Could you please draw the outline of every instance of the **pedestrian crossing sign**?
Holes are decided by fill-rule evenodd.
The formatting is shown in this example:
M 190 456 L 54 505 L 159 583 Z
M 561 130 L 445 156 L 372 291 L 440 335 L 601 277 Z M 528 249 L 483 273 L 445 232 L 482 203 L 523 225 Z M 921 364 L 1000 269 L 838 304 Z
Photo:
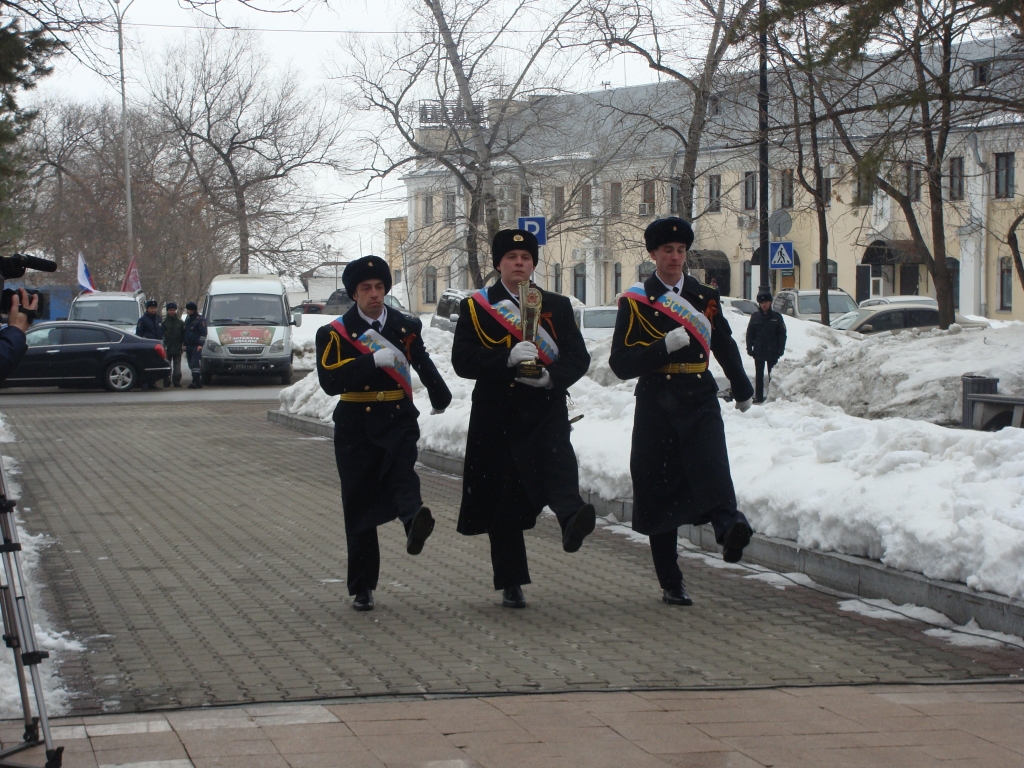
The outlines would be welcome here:
M 794 258 L 793 243 L 789 241 L 770 242 L 769 249 L 769 265 L 771 269 L 794 269 Z

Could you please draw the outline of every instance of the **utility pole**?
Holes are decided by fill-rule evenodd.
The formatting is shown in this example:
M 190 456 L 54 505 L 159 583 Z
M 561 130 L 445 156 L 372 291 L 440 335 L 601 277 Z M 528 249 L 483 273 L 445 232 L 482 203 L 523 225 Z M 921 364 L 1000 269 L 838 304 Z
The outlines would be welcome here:
M 120 72 L 120 82 L 122 106 L 122 134 L 127 222 L 127 234 L 129 263 L 134 257 L 133 216 L 128 128 L 123 36 L 123 18 L 135 0 L 130 0 L 122 10 L 119 0 L 108 0 L 117 20 L 118 49 Z
M 759 121 L 758 127 L 759 183 L 759 250 L 761 255 L 760 264 L 760 283 L 759 290 L 770 290 L 769 241 L 769 198 L 768 159 L 768 109 L 769 101 L 767 67 L 767 0 L 759 0 L 759 17 L 762 26 L 759 37 L 759 86 L 758 99 Z

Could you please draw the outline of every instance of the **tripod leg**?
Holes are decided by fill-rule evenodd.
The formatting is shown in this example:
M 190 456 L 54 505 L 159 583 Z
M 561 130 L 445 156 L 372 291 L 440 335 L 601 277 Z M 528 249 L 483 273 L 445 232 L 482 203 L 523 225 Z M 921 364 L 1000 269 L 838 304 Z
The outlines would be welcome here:
M 16 675 L 20 692 L 25 726 L 23 742 L 38 742 L 38 722 L 32 715 L 24 665 L 21 654 L 22 649 L 16 616 L 16 610 L 11 586 L 13 577 L 13 570 L 9 561 L 8 553 L 4 553 L 4 567 L 6 583 L 0 586 L 0 611 L 3 619 L 4 633 L 3 639 L 7 647 L 13 650 Z

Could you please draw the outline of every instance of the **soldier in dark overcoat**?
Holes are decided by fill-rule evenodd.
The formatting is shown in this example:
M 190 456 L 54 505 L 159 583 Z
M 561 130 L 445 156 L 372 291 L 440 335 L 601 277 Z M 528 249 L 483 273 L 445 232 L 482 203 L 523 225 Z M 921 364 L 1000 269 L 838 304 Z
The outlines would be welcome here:
M 746 336 L 747 353 L 755 360 L 755 387 L 754 404 L 763 403 L 766 399 L 764 389 L 764 374 L 766 365 L 770 382 L 772 370 L 784 353 L 787 337 L 786 326 L 782 315 L 771 307 L 773 295 L 766 289 L 760 289 L 756 298 L 759 310 L 749 318 Z
M 752 533 L 745 516 L 737 510 L 716 383 L 707 365 L 713 353 L 728 377 L 738 410 L 745 411 L 750 407 L 753 391 L 726 318 L 722 315 L 718 291 L 683 273 L 687 252 L 695 237 L 688 222 L 673 216 L 653 222 L 645 232 L 645 245 L 657 269 L 647 280 L 632 287 L 621 295 L 610 357 L 610 368 L 622 379 L 640 378 L 635 390 L 636 403 L 630 465 L 633 487 L 633 529 L 649 536 L 653 559 L 665 602 L 680 605 L 691 605 L 677 560 L 677 527 L 711 523 L 728 562 L 737 562 Z
M 422 504 L 419 479 L 414 468 L 417 457 L 418 411 L 412 400 L 410 365 L 427 389 L 433 413 L 440 413 L 451 403 L 451 393 L 426 351 L 419 320 L 384 305 L 384 298 L 393 283 L 386 261 L 376 256 L 366 256 L 347 264 L 341 280 L 355 304 L 343 316 L 319 329 L 316 336 L 317 368 L 320 385 L 327 394 L 341 396 L 334 412 L 336 461 L 341 484 L 348 553 L 347 585 L 356 610 L 371 610 L 380 567 L 377 526 L 399 518 L 405 527 L 408 554 L 419 555 L 435 524 L 429 509 Z
M 538 344 L 523 341 L 519 317 L 518 283 L 530 279 L 539 257 L 536 236 L 524 230 L 501 230 L 493 240 L 492 260 L 501 277 L 491 286 L 462 301 L 454 338 L 452 362 L 458 376 L 475 380 L 467 442 L 461 507 L 457 530 L 464 535 L 489 535 L 495 590 L 503 590 L 503 606 L 517 608 L 526 606 L 521 586 L 531 583 L 523 531 L 534 527 L 543 506 L 550 506 L 561 525 L 563 550 L 575 553 L 595 527 L 594 506 L 584 503 L 579 491 L 578 464 L 571 442 L 567 404 L 568 388 L 585 374 L 591 360 L 566 297 L 543 290 Z M 538 359 L 545 367 L 540 379 L 518 377 L 517 364 Z

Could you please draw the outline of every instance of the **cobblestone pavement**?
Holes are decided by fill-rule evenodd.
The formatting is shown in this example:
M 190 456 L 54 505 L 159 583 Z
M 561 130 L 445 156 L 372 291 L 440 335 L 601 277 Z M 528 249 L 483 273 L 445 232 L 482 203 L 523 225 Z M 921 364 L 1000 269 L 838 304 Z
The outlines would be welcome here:
M 687 686 L 759 686 L 980 679 L 1020 674 L 1024 653 L 1013 649 L 958 648 L 923 634 L 921 623 L 883 622 L 838 611 L 834 597 L 806 588 L 777 589 L 741 571 L 708 567 L 703 560 L 684 560 L 694 607 L 682 610 L 662 604 L 647 549 L 623 536 L 599 530 L 575 556 L 562 553 L 555 521 L 543 518 L 527 538 L 534 584 L 527 588 L 528 609 L 506 610 L 492 589 L 487 538 L 458 536 L 454 530 L 461 480 L 423 469 L 423 495 L 439 522 L 421 557 L 408 557 L 399 523 L 382 528 L 382 574 L 375 612 L 354 613 L 344 584 L 345 558 L 339 487 L 331 443 L 267 423 L 265 404 L 214 403 L 32 408 L 3 406 L 20 442 L 3 446 L 21 464 L 26 529 L 52 538 L 35 575 L 45 588 L 40 601 L 55 625 L 86 644 L 87 652 L 61 654 L 61 677 L 74 693 L 73 714 L 220 704 L 399 694 L 638 689 Z

